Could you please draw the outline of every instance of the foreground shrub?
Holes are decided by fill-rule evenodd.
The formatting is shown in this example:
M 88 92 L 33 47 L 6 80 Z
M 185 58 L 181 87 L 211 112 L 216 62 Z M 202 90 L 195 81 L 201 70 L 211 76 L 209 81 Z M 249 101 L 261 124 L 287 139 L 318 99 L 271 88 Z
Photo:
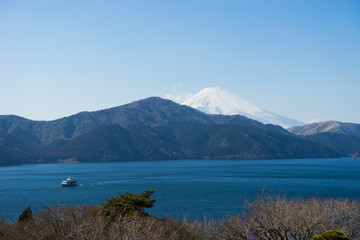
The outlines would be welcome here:
M 216 239 L 209 228 L 202 223 L 198 222 L 179 221 L 168 218 L 159 218 L 151 216 L 136 216 L 132 217 L 126 216 L 119 216 L 112 221 L 108 221 L 99 215 L 94 215 L 93 212 L 97 211 L 96 207 L 89 206 L 75 207 L 62 207 L 57 205 L 54 207 L 34 214 L 31 220 L 14 224 L 10 224 L 5 222 L 0 222 L 0 240 L 7 240 L 71 240 L 122 240 L 177 240 Z
M 28 207 L 24 209 L 24 210 L 19 217 L 18 221 L 20 222 L 21 221 L 26 221 L 32 218 L 32 211 L 30 206 L 28 206 Z
M 0 239 L 3 240 L 10 240 L 25 239 L 26 236 L 19 232 L 19 231 L 15 225 L 4 221 L 0 221 Z
M 313 236 L 313 240 L 349 240 L 349 238 L 342 232 L 333 230 L 329 230 L 324 233 L 320 235 L 317 235 Z
M 112 198 L 107 200 L 106 202 L 101 204 L 101 208 L 100 211 L 101 215 L 107 219 L 114 220 L 116 217 L 121 216 L 133 217 L 134 216 L 146 216 L 149 214 L 143 210 L 145 208 L 149 208 L 153 207 L 156 200 L 150 200 L 151 195 L 156 191 L 154 190 L 150 190 L 142 193 L 137 194 L 133 194 L 128 192 L 123 195 L 119 193 L 118 196 Z
M 346 200 L 337 200 L 333 199 L 321 200 L 314 199 L 304 200 L 297 199 L 288 200 L 283 196 L 279 196 L 261 195 L 252 203 L 245 203 L 246 210 L 242 215 L 235 217 L 229 217 L 219 223 L 221 239 L 311 239 L 315 234 L 320 234 L 329 229 L 337 229 L 345 233 L 351 239 L 360 239 L 360 207 L 359 202 Z

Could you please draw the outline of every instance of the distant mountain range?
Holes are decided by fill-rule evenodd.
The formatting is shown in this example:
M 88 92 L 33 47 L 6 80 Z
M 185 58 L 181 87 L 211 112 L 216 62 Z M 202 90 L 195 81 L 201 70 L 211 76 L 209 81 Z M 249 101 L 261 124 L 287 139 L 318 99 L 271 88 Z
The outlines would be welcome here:
M 273 124 L 281 126 L 285 128 L 296 126 L 301 126 L 306 124 L 299 121 L 282 116 L 263 109 L 247 101 L 239 96 L 221 88 L 217 87 L 210 88 L 206 88 L 189 98 L 185 101 L 180 104 L 186 105 L 194 108 L 206 113 L 212 114 L 233 115 L 242 115 L 252 119 L 256 120 L 265 124 Z
M 0 165 L 9 165 L 31 163 L 43 163 L 72 161 L 87 162 L 98 162 L 121 161 L 175 159 L 252 159 L 340 157 L 339 153 L 329 147 L 295 136 L 279 126 L 261 123 L 243 116 L 237 115 L 228 116 L 222 115 L 210 115 L 189 107 L 156 97 L 152 97 L 118 107 L 92 112 L 83 112 L 67 117 L 52 121 L 34 121 L 16 116 L 8 115 L 0 116 Z
M 328 146 L 335 150 L 343 156 L 360 156 L 360 124 L 348 123 L 344 123 L 336 121 L 327 121 L 323 122 L 313 123 L 308 125 L 289 128 L 288 131 L 292 133 L 300 136 L 305 139 Z
M 323 121 L 325 122 L 320 122 L 309 124 L 305 126 L 298 126 L 287 129 L 292 133 L 293 133 L 297 135 L 310 135 L 329 132 L 333 133 L 349 135 L 360 138 L 360 124 L 348 123 L 344 123 L 336 121 Z

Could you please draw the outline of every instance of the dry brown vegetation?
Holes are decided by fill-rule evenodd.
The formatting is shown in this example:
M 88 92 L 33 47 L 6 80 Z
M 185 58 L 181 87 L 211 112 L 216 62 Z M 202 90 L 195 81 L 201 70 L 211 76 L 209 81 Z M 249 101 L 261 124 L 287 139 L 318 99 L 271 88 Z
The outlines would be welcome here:
M 241 215 L 228 217 L 216 222 L 207 220 L 201 221 L 174 220 L 168 217 L 162 218 L 151 216 L 135 216 L 129 217 L 120 214 L 110 221 L 99 214 L 99 207 L 89 206 L 65 207 L 56 205 L 43 211 L 32 214 L 26 213 L 24 217 L 16 223 L 0 222 L 0 239 L 25 239 L 40 239 L 77 239 L 81 240 L 92 239 L 150 240 L 161 239 L 187 240 L 196 239 L 218 239 L 222 240 L 239 239 L 311 239 L 314 235 L 323 233 L 327 230 L 336 230 L 342 232 L 351 239 L 360 239 L 360 202 L 356 201 L 331 199 L 321 200 L 316 199 L 300 200 L 288 200 L 283 196 L 266 196 L 259 196 L 253 203 L 245 202 L 246 210 Z
M 229 217 L 219 223 L 219 233 L 222 239 L 299 239 L 310 239 L 316 234 L 320 234 L 328 230 L 336 230 L 342 232 L 351 239 L 360 239 L 360 202 L 356 201 L 331 199 L 321 200 L 316 199 L 302 200 L 288 200 L 283 196 L 267 196 L 258 197 L 253 203 L 245 203 L 246 211 L 242 215 L 235 217 Z

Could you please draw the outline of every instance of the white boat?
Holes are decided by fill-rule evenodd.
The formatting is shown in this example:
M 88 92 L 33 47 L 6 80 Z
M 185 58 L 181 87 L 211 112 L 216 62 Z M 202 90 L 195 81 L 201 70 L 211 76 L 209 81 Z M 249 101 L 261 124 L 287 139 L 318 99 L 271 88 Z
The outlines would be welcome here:
M 78 185 L 76 180 L 72 178 L 71 177 L 70 175 L 66 180 L 63 180 L 61 186 L 64 187 L 73 187 Z

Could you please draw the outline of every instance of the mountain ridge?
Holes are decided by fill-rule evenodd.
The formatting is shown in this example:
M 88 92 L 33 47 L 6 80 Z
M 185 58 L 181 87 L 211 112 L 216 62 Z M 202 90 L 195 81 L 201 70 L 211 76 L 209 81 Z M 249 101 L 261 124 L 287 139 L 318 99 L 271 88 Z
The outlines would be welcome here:
M 319 133 L 330 132 L 348 135 L 351 135 L 360 138 L 360 124 L 350 123 L 345 123 L 338 121 L 321 121 L 323 122 L 318 122 L 309 124 L 304 126 L 298 126 L 287 129 L 292 133 L 298 135 L 310 135 Z
M 35 136 L 39 137 L 43 144 L 47 144 L 58 138 L 68 140 L 94 129 L 97 125 L 116 124 L 126 128 L 135 123 L 140 123 L 151 126 L 165 125 L 170 121 L 183 121 L 198 122 L 206 124 L 226 124 L 231 123 L 238 125 L 255 126 L 259 128 L 270 129 L 286 133 L 287 131 L 279 127 L 269 125 L 265 125 L 261 123 L 243 116 L 231 116 L 209 115 L 187 106 L 182 106 L 180 109 L 178 104 L 170 100 L 163 99 L 159 97 L 151 97 L 140 100 L 134 102 L 119 106 L 92 112 L 82 112 L 55 120 L 47 121 L 34 121 L 13 115 L 4 115 L 0 116 L 0 131 L 11 133 L 14 129 L 19 128 L 26 130 L 32 130 Z M 55 129 L 59 131 L 54 133 Z
M 308 140 L 325 145 L 335 150 L 343 156 L 356 156 L 360 155 L 360 124 L 350 123 L 345 123 L 337 121 L 324 121 L 322 122 L 312 123 L 304 126 L 300 126 L 289 128 L 288 131 L 301 137 Z
M 339 157 L 337 153 L 330 148 L 296 137 L 278 125 L 264 124 L 240 115 L 227 116 L 207 114 L 187 106 L 180 105 L 174 102 L 157 97 L 151 97 L 120 106 L 93 112 L 83 112 L 56 120 L 48 121 L 34 121 L 15 116 L 0 116 L 0 165 L 6 165 L 30 163 L 40 163 L 61 162 L 68 159 L 75 159 L 81 162 L 132 161 L 141 160 L 182 159 L 230 159 L 288 158 L 329 157 Z

